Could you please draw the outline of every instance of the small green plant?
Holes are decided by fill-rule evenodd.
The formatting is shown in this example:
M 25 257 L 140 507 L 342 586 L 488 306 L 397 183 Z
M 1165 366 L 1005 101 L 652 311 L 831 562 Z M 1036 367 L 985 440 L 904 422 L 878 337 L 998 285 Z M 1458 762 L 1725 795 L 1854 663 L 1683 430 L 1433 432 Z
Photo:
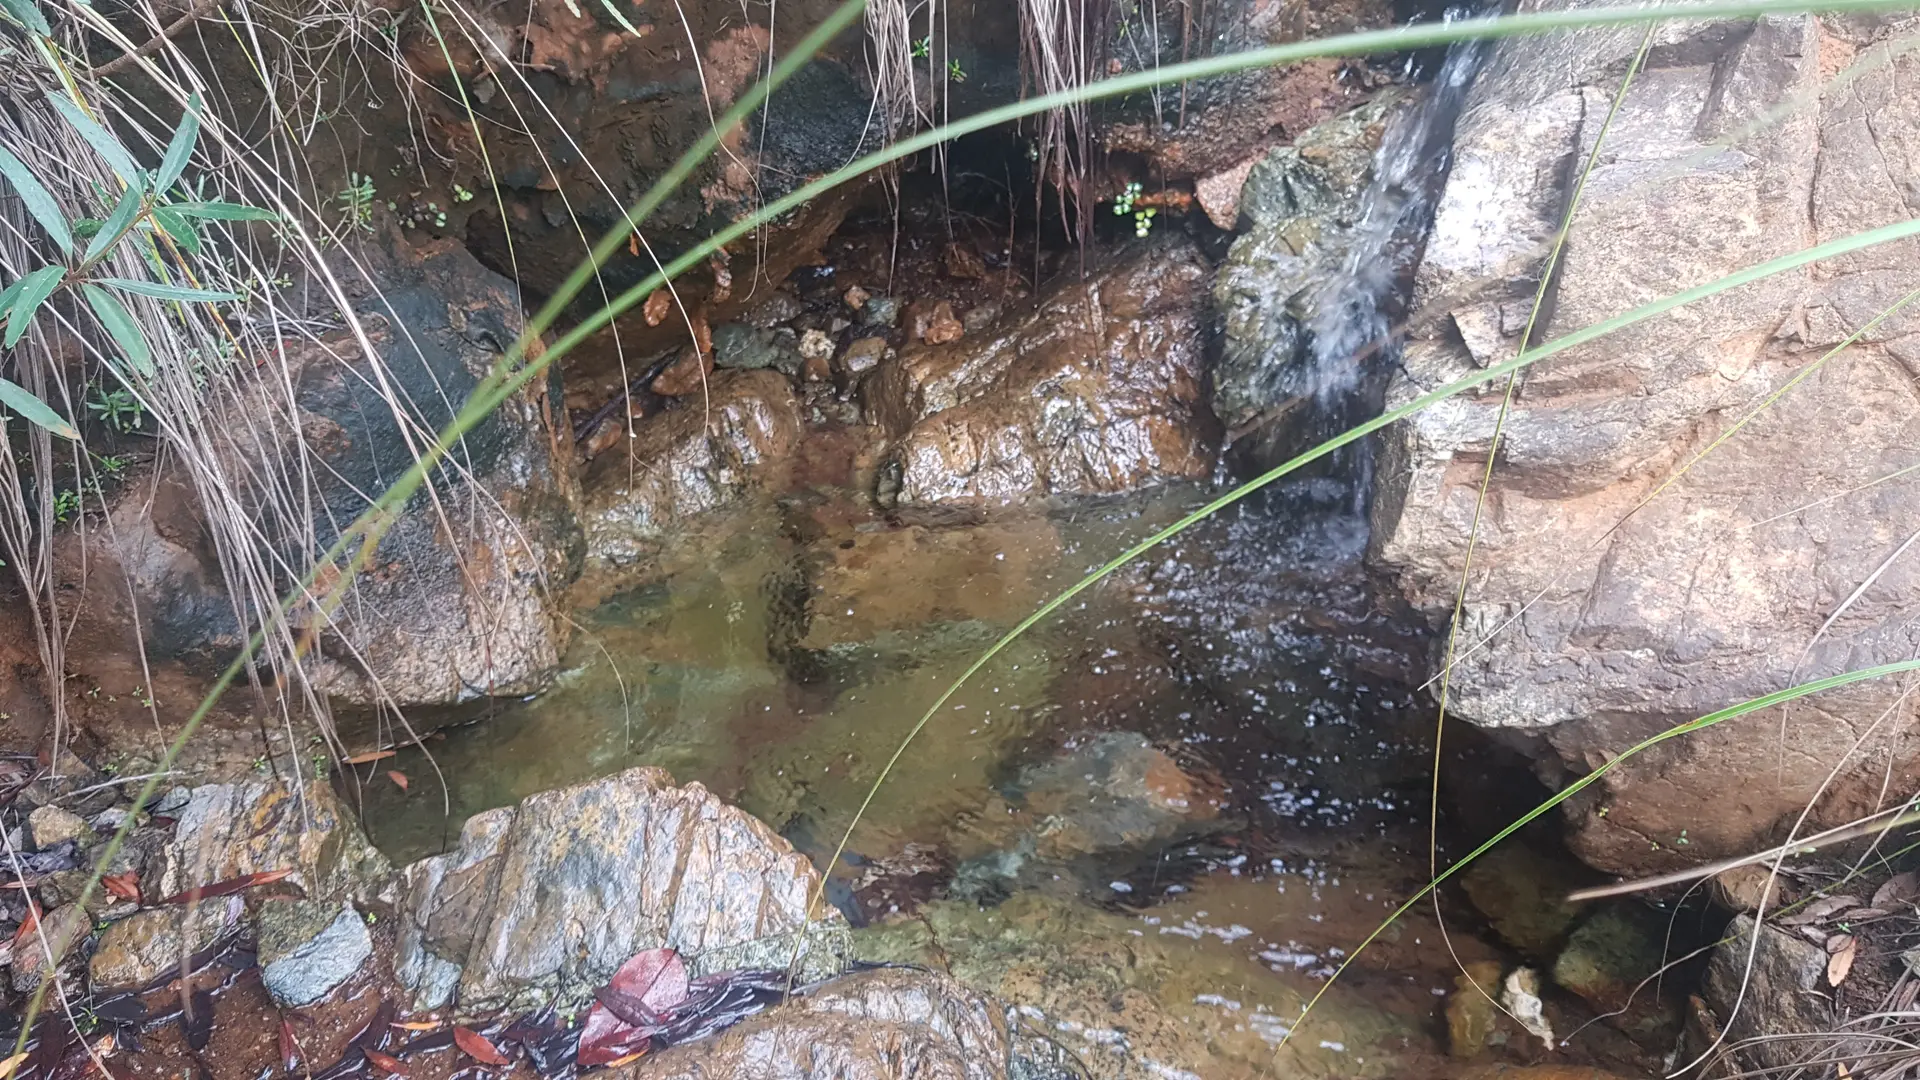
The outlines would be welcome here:
M 1134 218 L 1136 236 L 1144 238 L 1149 235 L 1158 209 L 1154 207 L 1135 208 L 1136 201 L 1141 197 L 1142 187 L 1139 182 L 1130 182 L 1123 191 L 1114 201 L 1114 214 L 1120 217 L 1132 212 Z
M 1114 216 L 1124 216 L 1133 211 L 1135 202 L 1142 193 L 1142 185 L 1137 182 L 1130 182 L 1119 196 L 1114 199 Z
M 100 470 L 111 478 L 116 478 L 124 472 L 130 463 L 128 458 L 123 455 L 108 455 L 96 457 L 96 464 Z
M 65 523 L 77 516 L 81 509 L 81 493 L 74 489 L 65 489 L 56 493 L 53 504 L 53 511 L 56 522 Z
M 108 388 L 96 383 L 90 390 L 86 402 L 87 409 L 118 433 L 126 434 L 141 429 L 144 419 L 144 411 L 138 399 L 125 387 Z
M 967 81 L 967 75 L 957 57 L 949 60 L 947 68 L 949 79 L 954 82 L 963 83 Z
M 457 203 L 465 203 L 473 200 L 475 196 L 473 191 L 457 183 L 453 185 L 454 198 Z
M 915 41 L 912 48 L 912 57 L 916 59 L 925 59 L 930 57 L 931 51 L 931 37 L 927 36 Z
M 372 211 L 375 194 L 375 189 L 371 176 L 350 172 L 347 186 L 337 195 L 347 227 L 372 232 Z

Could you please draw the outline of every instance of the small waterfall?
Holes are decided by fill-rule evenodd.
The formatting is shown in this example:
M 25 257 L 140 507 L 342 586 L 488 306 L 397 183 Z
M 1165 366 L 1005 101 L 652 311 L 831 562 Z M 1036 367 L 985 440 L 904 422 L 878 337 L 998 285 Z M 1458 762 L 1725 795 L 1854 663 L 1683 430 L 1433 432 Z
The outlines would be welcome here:
M 1453 45 L 1423 99 L 1394 118 L 1378 147 L 1351 241 L 1339 272 L 1323 283 L 1316 294 L 1307 351 L 1299 376 L 1300 388 L 1311 395 L 1322 409 L 1342 414 L 1368 374 L 1390 371 L 1396 364 L 1392 346 L 1393 324 L 1404 312 L 1405 297 L 1435 202 L 1448 170 L 1454 125 L 1491 45 L 1476 40 Z M 1451 20 L 1478 13 L 1455 8 L 1446 17 Z

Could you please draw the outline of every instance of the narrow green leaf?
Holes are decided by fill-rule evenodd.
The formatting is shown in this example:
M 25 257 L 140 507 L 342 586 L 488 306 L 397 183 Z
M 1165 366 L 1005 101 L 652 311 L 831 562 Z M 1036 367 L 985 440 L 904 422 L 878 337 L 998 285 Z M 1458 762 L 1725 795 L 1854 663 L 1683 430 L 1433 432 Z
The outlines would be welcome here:
M 190 99 L 180 124 L 173 136 L 158 171 L 154 184 L 155 192 L 163 192 L 172 186 L 183 173 L 195 146 L 199 124 L 197 112 L 201 106 L 199 95 L 195 94 Z
M 91 283 L 82 283 L 81 290 L 93 312 L 121 350 L 134 370 L 144 377 L 152 377 L 154 370 L 150 348 L 134 318 L 116 296 Z
M 153 220 L 189 255 L 197 255 L 201 249 L 201 240 L 192 223 L 169 207 L 157 206 L 150 211 Z
M 130 186 L 125 190 L 110 216 L 88 244 L 82 261 L 92 262 L 101 256 L 131 228 L 140 211 L 145 196 L 140 188 Z
M 261 208 L 226 202 L 183 202 L 168 204 L 171 210 L 185 217 L 218 220 L 253 221 L 275 221 L 279 218 L 272 212 Z
M 79 437 L 77 430 L 56 412 L 34 395 L 13 382 L 0 377 L 0 403 L 25 419 L 60 437 L 78 441 Z
M 70 229 L 54 198 L 23 163 L 4 147 L 0 147 L 0 175 L 4 175 L 13 187 L 27 209 L 63 252 L 71 254 L 73 245 Z
M 26 275 L 16 285 L 18 291 L 9 312 L 3 343 L 6 348 L 14 347 L 26 331 L 38 309 L 58 287 L 66 272 L 66 268 L 57 264 L 41 268 Z
M 4 320 L 10 311 L 11 307 L 25 283 L 25 279 L 21 278 L 0 290 L 0 320 Z
M 146 176 L 120 141 L 97 121 L 90 117 L 68 96 L 61 94 L 49 94 L 48 99 L 67 121 L 130 188 L 144 190 Z
M 44 36 L 51 36 L 50 26 L 34 0 L 0 0 L 0 9 L 4 9 L 7 14 L 31 32 Z
M 233 292 L 202 289 L 123 278 L 96 278 L 98 284 L 114 287 L 130 293 L 165 300 L 193 302 L 225 302 L 237 300 L 238 296 Z

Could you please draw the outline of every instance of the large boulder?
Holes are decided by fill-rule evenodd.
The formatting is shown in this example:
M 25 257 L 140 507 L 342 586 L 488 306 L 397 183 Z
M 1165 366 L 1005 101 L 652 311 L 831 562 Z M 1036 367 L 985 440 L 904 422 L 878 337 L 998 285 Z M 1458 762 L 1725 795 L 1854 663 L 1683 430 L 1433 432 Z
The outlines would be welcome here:
M 869 411 L 895 438 L 889 469 L 883 470 L 882 497 L 904 507 L 995 504 L 1046 496 L 1120 493 L 1176 479 L 1203 479 L 1211 472 L 1216 424 L 1205 402 L 1202 366 L 1202 321 L 1208 270 L 1196 250 L 1182 241 L 1141 245 L 1115 264 L 1061 288 L 1011 327 L 945 344 L 909 346 L 870 375 L 863 390 Z
M 546 1004 L 578 1005 L 635 953 L 664 946 L 679 950 L 695 975 L 748 967 L 785 967 L 801 934 L 801 967 L 815 976 L 836 970 L 837 913 L 828 905 L 815 921 L 804 916 L 821 882 L 812 864 L 761 822 L 716 798 L 698 783 L 676 788 L 665 771 L 644 766 L 579 786 L 542 793 L 468 819 L 456 850 L 409 865 L 395 968 L 421 1010 L 456 1005 L 464 1013 Z
M 1920 572 L 1905 546 L 1920 527 L 1920 503 L 1901 484 L 1867 486 L 1907 465 L 1920 430 L 1912 317 L 1890 319 L 1815 373 L 1808 366 L 1910 287 L 1892 268 L 1912 265 L 1917 246 L 1912 241 L 1768 278 L 1560 354 L 1526 371 L 1511 407 L 1480 530 L 1449 707 L 1464 720 L 1539 735 L 1572 773 L 1585 773 L 1672 724 L 1815 677 L 1915 655 L 1920 633 L 1906 614 L 1920 597 Z M 1844 92 L 1806 103 L 1753 134 L 1743 128 L 1778 104 L 1816 88 L 1823 63 L 1890 31 L 1882 23 L 1783 15 L 1735 25 L 1688 24 L 1666 31 L 1611 127 L 1550 292 L 1541 341 L 1821 240 L 1910 217 L 1920 165 L 1920 101 L 1898 90 L 1920 75 L 1920 61 L 1906 56 L 1867 70 Z M 1481 79 L 1455 139 L 1455 161 L 1415 285 L 1421 338 L 1410 343 L 1390 405 L 1516 354 L 1572 176 L 1593 146 L 1640 32 L 1583 33 L 1552 49 L 1505 45 Z M 1813 823 L 1845 821 L 1880 800 L 1885 776 L 1911 772 L 1913 707 L 1894 684 L 1869 683 L 1721 724 L 1625 762 L 1571 805 L 1573 849 L 1596 867 L 1623 872 L 1748 852 L 1813 801 Z M 1424 411 L 1386 433 L 1376 472 L 1373 558 L 1414 606 L 1442 625 L 1451 610 L 1503 383 Z M 1666 488 L 1669 479 L 1770 393 L 1786 394 Z

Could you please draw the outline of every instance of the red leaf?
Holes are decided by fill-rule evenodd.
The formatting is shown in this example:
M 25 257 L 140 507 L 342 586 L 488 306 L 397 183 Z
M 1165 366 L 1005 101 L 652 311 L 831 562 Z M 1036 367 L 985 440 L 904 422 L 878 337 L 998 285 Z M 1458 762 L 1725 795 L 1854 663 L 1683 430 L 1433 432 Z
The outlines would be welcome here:
M 614 976 L 608 986 L 623 996 L 636 999 L 654 1013 L 663 1013 L 683 1003 L 689 995 L 689 978 L 684 963 L 673 948 L 658 948 L 640 952 L 627 961 Z
M 409 781 L 407 776 L 403 772 L 396 770 L 389 770 L 386 775 L 404 792 L 408 790 L 409 786 Z
M 195 886 L 158 902 L 162 905 L 184 903 L 234 894 L 248 888 L 277 882 L 290 876 L 293 871 L 291 868 L 253 873 L 203 886 Z
M 279 1030 L 279 1049 L 284 1070 L 290 1074 L 294 1072 L 299 1060 L 298 1047 L 289 1021 L 283 1016 L 280 1021 Z
M 465 1026 L 456 1026 L 453 1030 L 453 1039 L 460 1049 L 475 1060 L 483 1064 L 498 1066 L 508 1065 L 508 1060 L 490 1040 Z
M 406 1076 L 410 1074 L 404 1064 L 396 1058 L 380 1051 L 368 1048 L 362 1051 L 369 1062 L 391 1075 Z
M 645 1050 L 651 1041 L 635 1027 L 619 1019 L 603 1005 L 596 1003 L 589 1011 L 581 1032 L 577 1054 L 577 1063 L 583 1068 L 607 1064 Z
M 27 901 L 27 911 L 12 941 L 13 948 L 17 951 L 23 942 L 27 941 L 34 934 L 39 922 L 40 911 L 30 896 Z
M 121 874 L 101 877 L 101 883 L 109 893 L 118 898 L 138 903 L 140 899 L 139 876 L 136 871 L 128 871 Z

